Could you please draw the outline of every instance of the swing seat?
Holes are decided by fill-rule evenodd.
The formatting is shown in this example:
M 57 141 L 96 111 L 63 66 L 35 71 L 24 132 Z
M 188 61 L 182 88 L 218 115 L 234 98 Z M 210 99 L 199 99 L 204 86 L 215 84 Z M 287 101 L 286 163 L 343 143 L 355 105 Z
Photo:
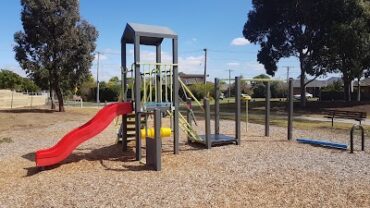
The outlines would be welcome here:
M 311 139 L 305 138 L 300 138 L 296 140 L 296 141 L 300 143 L 307 144 L 315 145 L 330 148 L 339 149 L 343 150 L 347 150 L 347 145 L 345 144 L 331 142 L 327 141 L 323 141 Z

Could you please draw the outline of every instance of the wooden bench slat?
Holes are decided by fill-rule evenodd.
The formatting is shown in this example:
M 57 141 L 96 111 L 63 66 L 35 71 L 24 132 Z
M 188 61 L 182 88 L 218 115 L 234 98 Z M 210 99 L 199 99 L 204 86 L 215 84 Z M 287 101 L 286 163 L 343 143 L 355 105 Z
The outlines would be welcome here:
M 367 116 L 366 112 L 347 111 L 336 110 L 328 110 L 324 112 L 325 114 L 325 116 L 324 117 L 333 119 L 336 118 L 353 119 L 359 121 L 365 120 L 367 117 Z

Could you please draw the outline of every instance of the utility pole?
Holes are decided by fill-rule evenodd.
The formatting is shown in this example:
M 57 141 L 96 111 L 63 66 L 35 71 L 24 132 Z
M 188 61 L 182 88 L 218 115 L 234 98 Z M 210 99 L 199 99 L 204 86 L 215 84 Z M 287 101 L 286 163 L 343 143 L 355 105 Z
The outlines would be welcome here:
M 292 66 L 284 66 L 282 67 L 286 68 L 287 72 L 287 77 L 286 79 L 288 84 L 289 81 L 290 75 L 290 69 L 295 68 Z
M 204 53 L 204 84 L 206 84 L 207 72 L 207 48 L 205 48 L 203 49 Z
M 99 64 L 100 56 L 100 52 L 97 52 L 97 95 L 96 95 L 97 97 L 96 98 L 97 104 L 99 107 L 100 103 L 100 97 L 99 90 L 100 92 L 99 81 Z
M 291 66 L 282 66 L 285 67 L 287 71 L 287 75 L 286 80 L 287 84 L 289 84 L 290 74 L 290 69 L 294 67 Z
M 231 97 L 231 72 L 234 70 L 231 69 L 226 70 L 229 72 L 229 80 L 228 89 L 229 87 L 228 92 L 228 97 Z

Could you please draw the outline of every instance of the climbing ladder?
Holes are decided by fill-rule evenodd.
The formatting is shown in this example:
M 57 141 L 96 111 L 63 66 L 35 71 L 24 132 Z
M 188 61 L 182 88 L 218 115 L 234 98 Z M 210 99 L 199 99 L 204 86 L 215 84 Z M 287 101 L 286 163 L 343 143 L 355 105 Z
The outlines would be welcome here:
M 124 132 L 122 130 L 124 126 L 123 127 L 124 123 L 125 122 L 121 122 L 119 130 L 117 134 L 117 142 L 121 142 L 123 137 L 122 132 L 125 134 L 127 138 L 135 138 L 136 133 L 135 120 L 135 114 L 133 113 L 131 114 L 129 114 L 125 115 L 127 119 L 126 124 L 126 132 Z M 141 115 L 141 124 L 144 125 L 145 123 L 145 115 Z M 135 139 L 131 139 L 127 141 L 132 141 Z

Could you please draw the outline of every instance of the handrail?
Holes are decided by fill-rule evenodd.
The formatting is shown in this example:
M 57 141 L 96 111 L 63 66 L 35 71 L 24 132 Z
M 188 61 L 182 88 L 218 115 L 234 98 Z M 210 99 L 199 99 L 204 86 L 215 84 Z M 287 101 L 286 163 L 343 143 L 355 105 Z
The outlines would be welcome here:
M 183 88 L 184 89 L 187 91 L 192 98 L 196 102 L 203 112 L 205 112 L 205 110 L 203 106 L 200 102 L 193 94 L 189 88 L 184 84 L 180 77 L 178 78 L 179 82 Z
M 353 125 L 352 129 L 351 127 L 350 136 L 350 153 L 353 153 L 354 146 L 353 142 L 354 132 L 357 128 L 361 131 L 361 151 L 364 151 L 365 147 L 365 142 L 364 129 L 362 125 Z

